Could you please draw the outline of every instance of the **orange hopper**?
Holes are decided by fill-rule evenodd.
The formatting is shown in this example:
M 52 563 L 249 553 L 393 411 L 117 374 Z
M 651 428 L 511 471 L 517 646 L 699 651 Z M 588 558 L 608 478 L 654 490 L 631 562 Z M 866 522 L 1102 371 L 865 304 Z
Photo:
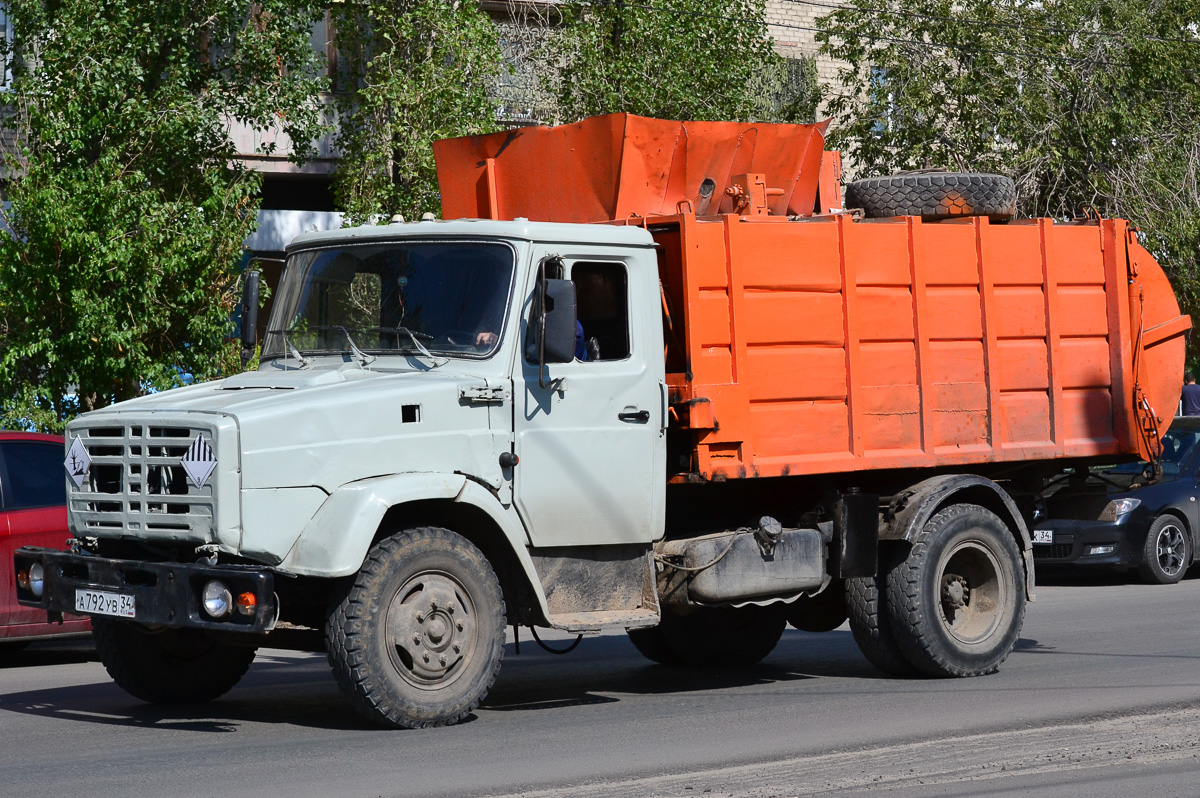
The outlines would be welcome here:
M 823 152 L 825 126 L 676 122 L 616 114 L 555 128 L 530 128 L 435 143 L 445 218 L 467 217 L 564 222 L 605 222 L 645 226 L 657 240 L 667 338 L 665 355 L 675 428 L 688 443 L 673 459 L 676 479 L 710 479 L 1013 462 L 1156 456 L 1180 395 L 1188 317 L 1182 315 L 1163 271 L 1123 220 L 1026 219 L 997 223 L 978 217 L 929 222 L 913 216 L 866 220 L 840 211 L 836 153 Z

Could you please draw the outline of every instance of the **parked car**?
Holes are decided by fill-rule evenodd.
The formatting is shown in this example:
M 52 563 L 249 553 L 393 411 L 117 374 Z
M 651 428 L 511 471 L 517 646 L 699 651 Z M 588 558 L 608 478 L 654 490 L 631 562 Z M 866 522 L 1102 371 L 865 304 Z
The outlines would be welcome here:
M 1044 516 L 1034 526 L 1034 555 L 1038 563 L 1135 568 L 1144 581 L 1155 584 L 1172 584 L 1181 580 L 1196 558 L 1200 513 L 1198 509 L 1200 457 L 1200 417 L 1178 417 L 1163 437 L 1162 476 L 1156 480 L 1148 463 L 1130 463 L 1064 475 L 1061 484 L 1044 498 Z
M 20 606 L 17 602 L 13 555 L 16 548 L 27 545 L 64 548 L 68 537 L 64 461 L 64 441 L 61 436 L 5 431 L 0 431 L 0 660 L 33 639 L 85 634 L 90 631 L 90 621 L 85 617 L 68 615 L 60 622 L 50 622 L 46 611 Z

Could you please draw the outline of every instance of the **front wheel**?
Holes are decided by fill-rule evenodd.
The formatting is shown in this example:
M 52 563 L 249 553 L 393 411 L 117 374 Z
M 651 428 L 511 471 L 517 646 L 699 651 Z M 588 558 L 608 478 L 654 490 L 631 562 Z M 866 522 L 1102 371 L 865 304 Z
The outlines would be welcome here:
M 503 658 L 506 622 L 505 607 L 499 582 L 488 560 L 472 543 L 455 533 L 442 528 L 422 527 L 399 532 L 373 546 L 356 578 L 332 605 L 326 629 L 329 662 L 340 689 L 360 715 L 391 728 L 418 728 L 453 725 L 477 709 L 494 682 Z
M 1175 515 L 1165 514 L 1158 517 L 1150 527 L 1143 550 L 1143 561 L 1138 568 L 1139 574 L 1144 581 L 1150 584 L 1175 584 L 1183 578 L 1191 561 L 1191 546 L 1189 536 L 1182 522 Z
M 193 629 L 149 629 L 124 622 L 93 617 L 93 636 L 100 660 L 116 684 L 134 697 L 153 704 L 168 705 L 198 704 L 217 698 L 232 689 L 247 671 L 256 654 L 256 647 L 231 645 L 213 639 L 204 631 Z
M 921 672 L 931 676 L 976 676 L 995 672 L 1016 644 L 1024 618 L 1025 602 L 1020 554 L 1013 536 L 997 515 L 978 505 L 958 504 L 942 509 L 928 521 L 917 536 L 906 558 L 887 577 L 888 606 L 895 638 L 906 659 Z

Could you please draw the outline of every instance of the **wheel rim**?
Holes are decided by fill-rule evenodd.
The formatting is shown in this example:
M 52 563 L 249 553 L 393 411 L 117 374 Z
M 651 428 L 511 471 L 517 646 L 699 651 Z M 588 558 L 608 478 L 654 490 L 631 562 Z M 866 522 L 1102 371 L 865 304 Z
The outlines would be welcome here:
M 468 668 L 477 647 L 478 620 L 475 606 L 468 592 L 457 579 L 444 572 L 427 572 L 410 577 L 393 595 L 388 604 L 385 627 L 387 653 L 398 674 L 411 685 L 423 689 L 441 689 L 459 679 Z
M 964 644 L 974 644 L 986 640 L 999 624 L 1008 600 L 1008 587 L 1001 575 L 1001 569 L 998 559 L 990 549 L 977 541 L 964 541 L 951 549 L 944 558 L 938 572 L 938 617 L 942 626 L 949 635 Z
M 1168 523 L 1159 531 L 1156 541 L 1156 553 L 1159 566 L 1163 573 L 1169 577 L 1176 577 L 1184 567 L 1186 552 L 1186 539 L 1182 529 L 1176 523 Z

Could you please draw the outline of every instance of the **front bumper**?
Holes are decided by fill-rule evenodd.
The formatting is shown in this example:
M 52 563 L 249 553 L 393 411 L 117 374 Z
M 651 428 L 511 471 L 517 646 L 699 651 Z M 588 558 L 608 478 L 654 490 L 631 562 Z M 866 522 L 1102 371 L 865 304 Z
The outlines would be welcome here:
M 1052 529 L 1053 542 L 1049 544 L 1034 543 L 1033 550 L 1035 561 L 1046 565 L 1059 564 L 1086 565 L 1121 567 L 1134 567 L 1141 563 L 1146 530 L 1133 516 L 1126 516 L 1114 522 L 1050 518 L 1035 524 L 1034 531 Z M 1095 553 L 1096 548 L 1112 546 L 1111 551 Z
M 278 615 L 278 602 L 274 593 L 274 576 L 269 569 L 256 566 L 161 563 L 114 559 L 24 546 L 14 553 L 15 573 L 28 568 L 35 563 L 42 563 L 45 587 L 40 597 L 17 585 L 17 597 L 20 604 L 58 613 L 84 614 L 93 617 L 111 617 L 97 613 L 88 613 L 76 607 L 76 590 L 96 590 L 134 597 L 135 616 L 121 619 L 148 625 L 252 633 L 267 632 L 274 628 Z M 201 591 L 208 580 L 220 580 L 236 595 L 243 592 L 254 593 L 257 608 L 249 616 L 234 612 L 222 619 L 211 618 L 201 608 Z

